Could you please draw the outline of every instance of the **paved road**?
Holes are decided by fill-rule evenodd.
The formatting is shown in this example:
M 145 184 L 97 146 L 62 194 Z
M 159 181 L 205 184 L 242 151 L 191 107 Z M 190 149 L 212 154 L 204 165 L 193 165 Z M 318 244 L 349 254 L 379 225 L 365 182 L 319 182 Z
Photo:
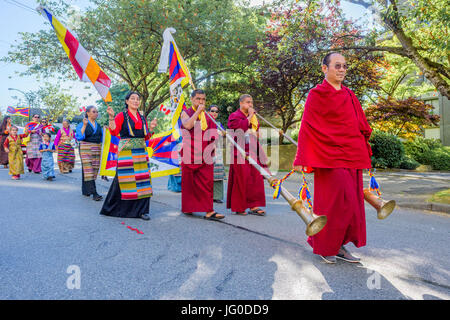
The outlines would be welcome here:
M 265 217 L 231 215 L 222 204 L 215 208 L 226 215 L 224 222 L 205 221 L 201 216 L 187 217 L 180 215 L 180 195 L 166 190 L 167 178 L 154 179 L 155 196 L 151 200 L 151 221 L 103 217 L 98 214 L 102 204 L 80 195 L 80 170 L 65 176 L 58 174 L 54 182 L 43 181 L 42 176 L 27 173 L 21 181 L 11 181 L 6 170 L 0 168 L 0 299 L 450 299 L 450 252 L 448 245 L 450 226 L 449 216 L 413 210 L 398 209 L 386 220 L 378 221 L 374 209 L 367 207 L 368 246 L 358 249 L 348 247 L 363 259 L 361 264 L 353 265 L 340 261 L 335 265 L 326 265 L 319 257 L 315 256 L 306 241 L 303 222 L 288 207 L 284 200 L 271 200 L 272 189 L 266 188 L 269 214 Z M 99 180 L 99 191 L 105 196 L 110 184 Z M 77 286 L 74 276 L 80 274 L 79 289 L 69 289 L 67 283 Z M 294 194 L 297 188 L 294 183 L 285 183 Z M 127 226 L 139 229 L 143 234 L 132 231 Z

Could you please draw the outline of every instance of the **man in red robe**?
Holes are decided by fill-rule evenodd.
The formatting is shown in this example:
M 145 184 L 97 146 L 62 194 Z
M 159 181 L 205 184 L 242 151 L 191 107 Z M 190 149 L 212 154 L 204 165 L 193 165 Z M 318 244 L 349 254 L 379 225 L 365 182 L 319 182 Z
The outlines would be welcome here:
M 237 214 L 246 215 L 247 213 L 261 216 L 265 216 L 265 211 L 259 207 L 266 205 L 263 178 L 259 171 L 244 158 L 234 146 L 232 150 L 233 157 L 230 165 L 227 194 L 227 207 Z M 228 123 L 228 129 L 234 130 L 234 139 L 240 147 L 246 151 L 246 155 L 251 157 L 259 163 L 263 168 L 267 166 L 265 155 L 258 142 L 258 138 L 259 126 L 253 106 L 253 101 L 250 95 L 246 94 L 241 96 L 239 100 L 240 108 L 229 116 Z M 246 212 L 249 207 L 250 211 Z
M 353 92 L 342 84 L 346 75 L 347 67 L 345 58 L 339 53 L 333 52 L 326 55 L 323 61 L 322 70 L 325 75 L 325 80 L 309 92 L 307 99 L 299 133 L 297 154 L 293 166 L 297 171 L 313 169 L 314 173 L 314 204 L 313 211 L 319 215 L 326 215 L 328 219 L 324 228 L 317 234 L 308 238 L 308 242 L 312 247 L 314 253 L 319 255 L 328 263 L 335 263 L 337 258 L 350 262 L 360 262 L 359 258 L 355 257 L 343 246 L 351 241 L 357 248 L 366 245 L 366 232 L 362 169 L 371 168 L 371 158 L 372 152 L 368 142 L 372 130 L 368 124 L 365 115 L 357 98 Z
M 212 150 L 214 150 L 214 138 L 217 137 L 217 128 L 213 121 L 205 114 L 206 95 L 204 91 L 197 89 L 192 92 L 191 97 L 192 107 L 182 112 L 181 117 L 183 128 L 182 130 L 181 171 L 182 176 L 181 181 L 182 196 L 181 194 L 181 211 L 187 215 L 192 215 L 193 212 L 206 212 L 205 219 L 215 220 L 224 218 L 224 216 L 214 211 L 213 204 L 214 166 Z

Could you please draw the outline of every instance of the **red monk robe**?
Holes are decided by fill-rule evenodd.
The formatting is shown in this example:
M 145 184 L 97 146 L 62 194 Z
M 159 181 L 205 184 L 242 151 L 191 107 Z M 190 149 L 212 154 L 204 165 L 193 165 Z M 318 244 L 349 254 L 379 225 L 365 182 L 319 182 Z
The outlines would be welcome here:
M 210 118 L 205 114 L 208 127 L 204 132 L 200 129 L 201 124 L 199 120 L 196 121 L 194 126 L 191 130 L 183 129 L 183 142 L 180 154 L 182 159 L 181 166 L 181 193 L 181 211 L 185 213 L 198 212 L 214 212 L 213 205 L 214 175 L 214 164 L 212 159 L 214 147 L 214 140 L 218 135 L 216 126 Z M 192 107 L 184 111 L 191 118 L 195 112 Z
M 262 207 L 266 206 L 263 177 L 256 168 L 243 158 L 236 148 L 232 146 L 233 162 L 230 166 L 227 193 L 227 208 L 231 208 L 232 212 L 245 212 L 247 208 Z M 246 154 L 253 158 L 263 167 L 267 167 L 267 160 L 255 134 L 250 131 L 252 126 L 249 122 L 246 115 L 239 109 L 228 116 L 228 129 L 239 130 L 235 132 L 237 144 L 244 148 L 244 142 Z M 246 142 L 243 133 L 248 134 L 248 141 Z
M 309 92 L 298 138 L 298 150 L 293 166 L 306 166 L 314 168 L 314 212 L 319 215 L 327 215 L 328 221 L 324 228 L 316 235 L 308 238 L 308 242 L 313 248 L 313 253 L 325 256 L 333 256 L 337 254 L 341 246 L 352 241 L 357 248 L 366 245 L 366 231 L 363 186 L 362 169 L 371 168 L 371 158 L 372 152 L 368 141 L 372 131 L 367 121 L 359 101 L 351 90 L 342 85 L 341 90 L 337 90 L 325 80 Z

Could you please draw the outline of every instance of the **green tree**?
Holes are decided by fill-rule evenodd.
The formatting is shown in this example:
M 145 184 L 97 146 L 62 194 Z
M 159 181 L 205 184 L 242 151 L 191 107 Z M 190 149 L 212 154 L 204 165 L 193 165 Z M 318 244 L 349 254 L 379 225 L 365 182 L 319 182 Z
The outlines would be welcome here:
M 333 49 L 339 50 L 339 46 L 356 44 L 363 36 L 360 29 L 356 28 L 351 21 L 347 21 L 339 8 L 322 3 L 312 1 L 308 3 L 295 4 L 285 9 L 278 9 L 273 12 L 271 20 L 267 28 L 265 39 L 259 43 L 253 52 L 253 57 L 256 70 L 255 74 L 256 80 L 253 84 L 258 95 L 256 99 L 261 108 L 261 112 L 280 117 L 282 129 L 285 133 L 289 127 L 300 122 L 304 105 L 308 92 L 323 80 L 324 75 L 321 70 L 321 62 L 326 52 Z M 345 85 L 351 88 L 360 99 L 377 89 L 380 78 L 376 63 L 380 57 L 369 54 L 356 54 L 352 52 L 347 52 L 346 57 L 350 67 L 347 74 Z M 284 136 L 280 136 L 281 143 Z
M 449 48 L 450 14 L 447 0 L 410 0 L 406 1 L 392 0 L 388 1 L 382 0 L 347 0 L 372 10 L 383 28 L 378 34 L 386 37 L 389 33 L 393 35 L 394 44 L 387 46 L 374 41 L 370 44 L 356 48 L 367 51 L 383 51 L 392 53 L 406 58 L 415 64 L 420 71 L 435 87 L 443 95 L 450 99 L 450 52 Z
M 146 115 L 169 98 L 168 74 L 158 74 L 157 71 L 162 43 L 162 33 L 168 27 L 173 27 L 178 31 L 174 36 L 197 85 L 209 77 L 227 73 L 239 72 L 247 67 L 246 50 L 243 44 L 255 44 L 264 18 L 254 9 L 238 5 L 232 0 L 169 0 L 165 1 L 91 0 L 93 6 L 82 13 L 67 10 L 67 5 L 61 2 L 51 2 L 48 7 L 58 19 L 76 34 L 77 38 L 105 72 L 115 82 L 125 82 L 130 89 L 139 91 L 142 95 L 142 108 Z M 76 78 L 75 73 L 52 29 L 46 24 L 44 29 L 34 33 L 22 33 L 20 41 L 2 61 L 20 63 L 28 67 L 24 74 L 33 74 L 44 78 L 57 76 L 61 79 Z

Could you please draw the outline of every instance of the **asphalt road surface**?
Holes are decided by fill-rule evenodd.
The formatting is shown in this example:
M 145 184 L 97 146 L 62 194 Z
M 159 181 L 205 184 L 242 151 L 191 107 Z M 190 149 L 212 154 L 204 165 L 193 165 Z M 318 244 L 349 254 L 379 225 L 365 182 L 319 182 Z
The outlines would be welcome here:
M 305 227 L 302 220 L 291 210 L 283 199 L 273 200 L 271 188 L 266 188 L 268 213 L 266 217 L 232 215 L 223 204 L 215 206 L 217 211 L 227 215 L 223 222 L 205 221 L 201 213 L 188 217 L 180 214 L 180 194 L 167 191 L 167 178 L 153 179 L 154 195 L 151 201 L 151 220 L 111 218 L 98 215 L 103 202 L 96 202 L 81 195 L 81 174 L 79 169 L 68 175 L 58 175 L 54 182 L 43 181 L 42 175 L 26 173 L 20 181 L 11 180 L 7 169 L 0 169 L 0 299 L 450 299 L 450 257 L 449 242 L 450 220 L 448 215 L 399 208 L 385 220 L 377 220 L 375 210 L 366 205 L 368 245 L 358 249 L 350 244 L 348 249 L 363 260 L 355 265 L 340 261 L 335 265 L 326 265 L 312 250 L 306 242 Z M 99 192 L 105 196 L 110 184 L 97 179 Z M 295 195 L 296 187 L 292 184 L 291 190 Z

